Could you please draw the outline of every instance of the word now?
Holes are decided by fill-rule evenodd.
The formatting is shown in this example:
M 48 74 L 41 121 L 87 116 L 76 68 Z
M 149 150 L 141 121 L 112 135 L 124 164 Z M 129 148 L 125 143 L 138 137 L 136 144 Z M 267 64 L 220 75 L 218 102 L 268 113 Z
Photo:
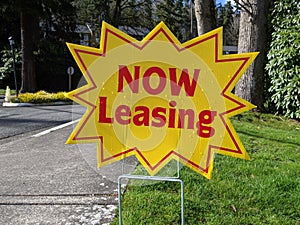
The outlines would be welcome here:
M 125 105 L 121 105 L 117 106 L 112 118 L 107 115 L 107 97 L 103 97 L 99 96 L 99 114 L 98 123 L 108 123 L 112 124 L 115 121 L 122 125 L 127 125 L 132 123 L 136 126 L 152 126 L 157 128 L 167 126 L 168 128 L 193 129 L 197 128 L 197 135 L 204 138 L 208 138 L 213 136 L 215 132 L 214 128 L 210 126 L 214 120 L 217 113 L 216 111 L 204 110 L 195 116 L 195 113 L 193 109 L 177 109 L 176 106 L 177 105 L 176 101 L 169 101 L 169 108 L 161 107 L 156 107 L 152 109 L 144 105 L 136 106 L 132 111 L 129 106 Z M 197 118 L 195 122 L 195 117 Z
M 167 78 L 170 82 L 171 95 L 176 96 L 180 95 L 180 91 L 183 86 L 187 97 L 188 96 L 194 96 L 195 91 L 200 71 L 199 69 L 194 69 L 193 78 L 190 77 L 187 69 L 183 69 L 178 80 L 177 78 L 177 68 L 168 68 L 168 78 L 167 77 L 167 72 L 161 68 L 156 66 L 152 66 L 145 70 L 142 80 L 142 84 L 144 88 L 149 94 L 153 95 L 157 95 L 163 92 L 166 87 L 167 83 Z M 126 82 L 133 93 L 138 93 L 139 91 L 140 72 L 141 70 L 140 66 L 134 66 L 134 73 L 132 74 L 129 70 L 127 66 L 123 65 L 119 65 L 118 78 L 118 92 L 123 92 L 124 84 Z M 156 87 L 151 87 L 150 80 L 151 76 L 158 76 L 158 83 Z

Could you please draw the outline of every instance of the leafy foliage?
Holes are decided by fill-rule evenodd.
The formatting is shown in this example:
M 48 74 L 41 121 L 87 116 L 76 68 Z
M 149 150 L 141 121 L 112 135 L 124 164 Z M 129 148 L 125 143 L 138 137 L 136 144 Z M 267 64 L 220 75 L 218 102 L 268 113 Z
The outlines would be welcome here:
M 66 68 L 70 65 L 71 57 L 64 42 L 77 42 L 78 34 L 75 34 L 76 22 L 76 8 L 72 6 L 73 0 L 40 0 L 36 1 L 8 0 L 4 0 L 0 2 L 0 51 L 9 47 L 7 38 L 12 35 L 18 48 L 21 44 L 21 32 L 20 16 L 21 14 L 28 19 L 28 14 L 30 14 L 30 18 L 40 23 L 34 23 L 22 29 L 31 34 L 23 38 L 23 43 L 26 38 L 25 45 L 21 47 L 23 54 L 27 61 L 34 63 L 22 63 L 23 67 L 31 65 L 31 70 L 23 69 L 22 71 L 31 71 L 32 73 L 27 72 L 22 76 L 27 78 L 22 81 L 22 91 L 30 91 L 40 89 L 44 89 L 54 91 L 62 90 L 69 86 L 66 73 Z M 1 59 L 0 64 L 2 78 L 5 73 L 5 79 L 0 80 L 0 87 L 4 88 L 12 82 L 7 78 L 11 77 L 11 70 L 6 59 L 12 60 L 4 54 L 0 54 Z M 27 52 L 34 52 L 32 54 L 25 56 L 25 48 Z M 37 88 L 33 88 L 33 84 L 37 82 Z M 17 75 L 20 76 L 21 70 L 17 71 Z M 46 50 L 51 48 L 51 52 Z M 36 76 L 33 76 L 35 70 Z
M 156 19 L 155 23 L 159 23 L 160 21 L 164 21 L 165 23 L 180 41 L 186 40 L 188 38 L 184 36 L 185 33 L 185 35 L 190 31 L 186 30 L 186 24 L 188 20 L 189 22 L 189 17 L 188 10 L 186 5 L 185 4 L 184 6 L 182 1 L 174 0 L 166 0 L 157 3 Z
M 268 63 L 266 67 L 270 80 L 271 85 L 269 91 L 271 94 L 271 100 L 275 105 L 277 112 L 291 118 L 300 118 L 300 42 L 300 2 L 291 0 L 277 0 L 275 3 L 272 15 L 272 24 L 274 28 L 272 35 L 271 49 L 268 53 Z
M 13 60 L 11 52 L 11 50 L 3 50 L 0 52 L 2 61 L 1 64 L 2 64 L 0 67 L 0 80 L 5 78 L 9 76 L 13 71 Z M 21 52 L 18 51 L 15 55 L 16 59 L 16 64 L 18 64 L 18 66 L 21 62 Z
M 116 27 L 125 26 L 126 28 L 130 27 L 132 29 L 136 31 L 140 30 L 142 28 L 152 29 L 154 27 L 153 18 L 153 0 L 127 0 L 129 1 L 115 0 L 111 1 L 107 0 L 74 0 L 72 4 L 76 7 L 77 21 L 77 25 L 88 25 L 92 35 L 97 35 L 100 33 L 101 23 L 103 20 Z
M 11 50 L 2 50 L 1 52 L 0 50 L 1 63 L 0 61 L 0 85 L 3 86 L 6 85 L 12 86 L 13 80 L 14 80 L 13 73 L 13 61 L 12 54 Z M 21 52 L 16 50 L 15 55 L 16 70 L 17 76 L 20 72 L 21 62 Z M 3 85 L 2 85 L 1 84 L 3 83 Z

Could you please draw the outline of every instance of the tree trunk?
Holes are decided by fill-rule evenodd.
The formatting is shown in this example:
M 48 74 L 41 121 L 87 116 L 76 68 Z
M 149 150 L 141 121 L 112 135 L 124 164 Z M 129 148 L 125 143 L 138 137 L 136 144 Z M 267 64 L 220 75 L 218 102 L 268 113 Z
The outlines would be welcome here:
M 24 10 L 22 11 L 21 12 L 21 40 L 22 62 L 22 66 L 21 75 L 22 81 L 20 93 L 28 92 L 33 92 L 37 90 L 37 87 L 35 69 L 34 56 L 33 52 L 34 44 L 37 34 L 38 18 L 30 13 Z
M 111 24 L 112 22 L 112 25 L 116 27 L 117 29 L 120 24 L 121 10 L 121 0 L 116 0 L 114 9 Z
M 196 0 L 194 1 L 195 7 L 195 14 L 197 22 L 197 27 L 198 35 L 200 35 L 212 30 L 213 29 L 216 27 L 215 7 L 215 5 L 214 0 Z
M 255 52 L 259 51 L 260 53 L 244 74 L 237 84 L 235 88 L 235 94 L 257 106 L 257 108 L 259 111 L 263 110 L 264 96 L 264 65 L 266 54 L 267 32 L 267 19 L 269 4 L 269 0 L 248 0 L 245 4 L 241 5 L 242 9 L 240 20 L 238 48 L 238 53 L 249 52 Z

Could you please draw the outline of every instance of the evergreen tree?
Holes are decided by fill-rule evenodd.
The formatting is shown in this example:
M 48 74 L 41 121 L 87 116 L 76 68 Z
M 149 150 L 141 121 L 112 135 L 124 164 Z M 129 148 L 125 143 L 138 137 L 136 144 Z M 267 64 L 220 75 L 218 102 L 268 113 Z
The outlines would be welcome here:
M 41 0 L 37 1 L 23 0 L 3 0 L 0 4 L 1 11 L 7 14 L 10 12 L 16 15 L 20 20 L 19 24 L 20 30 L 20 37 L 15 37 L 16 44 L 19 38 L 21 39 L 22 64 L 21 75 L 22 79 L 21 92 L 33 92 L 37 90 L 36 62 L 34 52 L 39 54 L 40 50 L 38 47 L 41 28 L 44 28 L 42 38 L 47 38 L 49 34 L 57 33 L 55 40 L 69 37 L 67 34 L 71 29 L 71 24 L 75 21 L 73 17 L 72 8 L 70 4 L 71 0 L 57 1 L 59 0 Z M 45 27 L 41 27 L 41 21 L 47 21 L 46 26 Z
M 174 0 L 164 0 L 166 1 L 161 1 L 157 3 L 156 19 L 155 21 L 156 25 L 158 22 L 163 21 L 180 41 L 183 41 L 185 35 L 184 35 L 186 31 L 185 28 L 185 21 L 187 20 L 188 16 L 188 12 L 184 9 L 182 1 Z
M 230 1 L 228 1 L 223 7 L 221 4 L 217 6 L 216 11 L 216 17 L 217 27 L 223 26 L 223 44 L 226 45 L 233 45 L 237 46 L 238 34 L 238 32 L 239 14 L 234 12 L 233 6 L 232 6 Z
M 6 88 L 7 85 L 13 88 L 14 86 L 13 68 L 12 63 L 12 54 L 8 39 L 11 36 L 15 41 L 14 50 L 15 48 L 16 62 L 18 88 L 20 85 L 20 77 L 21 65 L 20 42 L 17 37 L 20 37 L 20 19 L 19 15 L 14 12 L 13 8 L 8 6 L 9 5 L 4 5 L 4 2 L 0 2 L 0 60 L 0 88 L 2 89 Z
M 141 19 L 142 19 L 142 26 L 148 29 L 148 30 L 152 30 L 155 26 L 156 25 L 154 21 L 154 4 L 153 0 L 144 0 L 145 4 L 143 6 L 143 10 L 144 14 Z

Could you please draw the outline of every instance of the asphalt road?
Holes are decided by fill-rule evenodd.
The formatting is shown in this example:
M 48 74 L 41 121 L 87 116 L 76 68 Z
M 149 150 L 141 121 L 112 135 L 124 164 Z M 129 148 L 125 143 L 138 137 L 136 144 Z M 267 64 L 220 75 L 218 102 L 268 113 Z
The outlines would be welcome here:
M 124 166 L 120 161 L 100 169 L 97 168 L 95 144 L 69 145 L 64 144 L 72 130 L 74 125 L 67 126 L 39 136 L 34 136 L 36 134 L 78 118 L 84 113 L 85 109 L 80 106 L 65 105 L 61 106 L 45 106 L 5 108 L 0 106 L 0 225 L 59 225 L 88 225 L 109 224 L 114 217 L 118 202 L 117 187 L 117 179 Z M 134 169 L 136 165 L 136 161 L 129 158 L 125 163 L 125 172 Z
M 59 105 L 55 106 L 43 106 L 21 107 L 0 107 L 0 140 L 7 138 L 16 136 L 21 134 L 25 134 L 31 132 L 55 126 L 77 119 L 81 117 L 85 110 L 82 106 L 76 105 Z

